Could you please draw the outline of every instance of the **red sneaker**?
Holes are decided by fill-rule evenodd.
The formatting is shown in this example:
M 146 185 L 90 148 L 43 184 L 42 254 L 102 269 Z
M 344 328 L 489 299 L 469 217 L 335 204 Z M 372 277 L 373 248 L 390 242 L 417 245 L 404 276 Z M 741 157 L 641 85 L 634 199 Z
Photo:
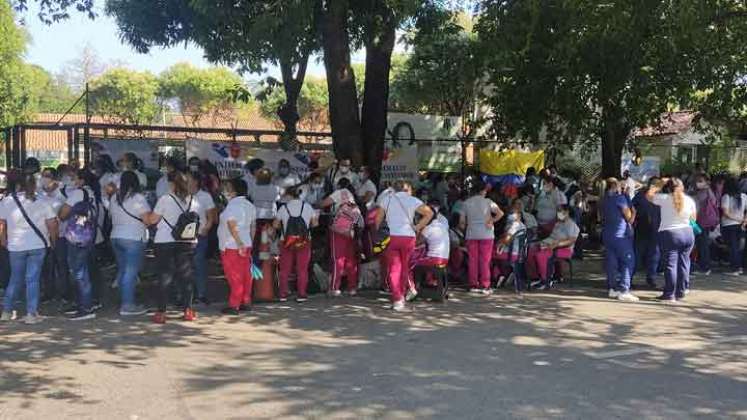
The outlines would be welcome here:
M 165 324 L 166 322 L 166 316 L 164 312 L 156 312 L 153 316 L 152 321 L 157 324 Z
M 197 318 L 197 314 L 196 313 L 193 309 L 189 308 L 188 308 L 184 310 L 183 320 L 186 321 L 193 321 Z

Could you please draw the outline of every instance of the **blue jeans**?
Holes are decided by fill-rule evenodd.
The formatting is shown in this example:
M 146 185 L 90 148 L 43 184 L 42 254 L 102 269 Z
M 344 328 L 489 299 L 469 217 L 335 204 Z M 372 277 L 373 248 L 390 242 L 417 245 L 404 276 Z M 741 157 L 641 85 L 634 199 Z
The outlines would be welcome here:
M 690 255 L 694 246 L 694 236 L 692 228 L 688 227 L 679 229 L 659 232 L 663 260 L 665 268 L 665 285 L 662 297 L 666 299 L 670 299 L 675 297 L 679 299 L 684 297 L 685 290 L 689 289 L 690 283 L 689 279 L 690 273 Z
M 721 232 L 723 237 L 729 248 L 729 259 L 732 270 L 736 271 L 742 267 L 742 254 L 740 251 L 740 242 L 744 233 L 743 232 L 740 225 L 725 226 L 721 226 Z
M 28 251 L 9 252 L 10 268 L 11 272 L 8 286 L 6 290 L 3 302 L 3 310 L 7 312 L 12 311 L 14 301 L 17 293 L 23 285 L 24 279 L 26 286 L 26 294 L 27 314 L 36 314 L 38 311 L 38 307 L 40 291 L 40 278 L 43 265 L 46 254 L 46 249 L 42 248 Z
M 619 292 L 624 293 L 629 292 L 631 285 L 631 279 L 635 265 L 635 260 L 633 242 L 633 238 L 605 238 L 604 241 L 606 253 L 605 260 L 605 269 L 607 277 L 607 285 L 608 289 L 613 289 Z
M 55 287 L 58 297 L 71 301 L 73 293 L 70 282 L 68 262 L 67 261 L 67 240 L 63 237 L 59 237 L 53 251 L 55 262 Z
M 635 242 L 636 264 L 636 271 L 645 271 L 646 280 L 649 285 L 653 285 L 655 282 L 661 256 L 658 238 L 658 234 L 654 233 L 649 237 L 641 237 L 638 235 Z
M 117 270 L 116 279 L 118 283 L 121 294 L 121 307 L 124 309 L 132 309 L 135 305 L 135 289 L 137 277 L 142 265 L 145 247 L 145 243 L 139 240 L 132 240 L 113 238 L 111 242 L 117 264 Z
M 79 247 L 69 243 L 68 242 L 67 253 L 68 264 L 71 277 L 77 285 L 78 291 L 78 301 L 79 309 L 83 311 L 90 311 L 92 308 L 92 287 L 89 270 L 89 257 L 92 247 Z
M 199 236 L 197 244 L 194 250 L 194 282 L 197 298 L 203 298 L 206 296 L 207 278 L 207 256 L 209 241 L 207 236 Z
M 695 244 L 697 249 L 698 257 L 698 265 L 699 269 L 703 272 L 708 272 L 711 268 L 711 257 L 710 253 L 711 241 L 710 234 L 713 229 L 711 228 L 703 228 L 702 234 L 695 236 Z

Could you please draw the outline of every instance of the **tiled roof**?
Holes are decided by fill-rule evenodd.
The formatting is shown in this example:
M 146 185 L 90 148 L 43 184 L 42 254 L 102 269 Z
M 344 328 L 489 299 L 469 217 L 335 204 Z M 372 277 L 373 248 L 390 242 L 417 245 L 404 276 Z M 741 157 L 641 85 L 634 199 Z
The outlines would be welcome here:
M 654 125 L 641 129 L 635 131 L 635 137 L 648 137 L 663 136 L 687 133 L 693 126 L 693 124 L 698 115 L 698 114 L 692 111 L 679 111 L 667 113 L 661 116 L 661 121 L 659 125 Z
M 188 115 L 174 114 L 167 114 L 165 121 L 155 121 L 154 125 L 173 127 L 207 128 L 249 130 L 278 131 L 282 129 L 282 125 L 278 122 L 264 118 L 259 112 L 253 111 L 236 116 L 222 115 L 212 115 L 194 119 Z M 26 150 L 31 151 L 67 150 L 67 133 L 63 130 L 50 130 L 26 129 Z M 166 140 L 183 140 L 189 138 L 198 138 L 208 140 L 231 140 L 229 135 L 218 133 L 204 133 L 199 134 L 180 132 L 152 132 L 136 133 L 123 131 L 119 132 L 108 131 L 93 131 L 91 136 L 100 137 L 132 137 L 137 135 Z M 86 119 L 85 114 L 69 114 L 64 117 L 60 114 L 42 113 L 35 116 L 34 123 L 52 125 L 56 123 L 68 124 L 85 123 Z M 92 116 L 91 124 L 108 124 L 113 122 L 101 116 Z M 261 142 L 277 142 L 277 135 L 267 136 L 260 137 Z M 254 137 L 243 136 L 236 139 L 240 141 L 257 141 Z M 330 131 L 328 125 L 322 125 L 319 130 L 314 130 L 322 133 Z M 309 142 L 313 139 L 300 137 L 301 142 Z M 303 126 L 298 130 L 304 130 Z

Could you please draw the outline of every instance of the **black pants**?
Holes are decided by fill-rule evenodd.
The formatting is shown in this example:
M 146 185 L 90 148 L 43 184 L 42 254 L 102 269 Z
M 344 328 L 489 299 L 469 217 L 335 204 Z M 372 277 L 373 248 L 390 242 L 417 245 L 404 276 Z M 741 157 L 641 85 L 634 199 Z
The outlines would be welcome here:
M 0 247 L 0 289 L 5 289 L 9 283 L 10 273 L 10 267 L 9 254 L 6 248 Z
M 159 273 L 159 287 L 157 299 L 158 311 L 165 311 L 168 301 L 170 287 L 174 280 L 177 280 L 183 291 L 182 297 L 186 308 L 191 308 L 193 299 L 193 289 L 194 269 L 193 265 L 194 247 L 194 243 L 175 242 L 170 243 L 159 243 L 155 244 L 155 252 Z

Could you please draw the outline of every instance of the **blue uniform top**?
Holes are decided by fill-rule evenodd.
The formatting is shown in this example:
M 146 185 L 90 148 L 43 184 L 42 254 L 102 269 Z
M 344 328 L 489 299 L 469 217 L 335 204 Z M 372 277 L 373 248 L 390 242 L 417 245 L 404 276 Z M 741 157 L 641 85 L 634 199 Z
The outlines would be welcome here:
M 632 236 L 632 232 L 629 225 L 625 219 L 622 210 L 631 208 L 632 205 L 629 198 L 626 195 L 617 193 L 606 194 L 603 200 L 603 237 L 607 239 L 618 238 L 627 238 Z
M 660 226 L 661 216 L 661 211 L 660 207 L 654 204 L 646 198 L 646 190 L 640 190 L 633 199 L 633 207 L 637 210 L 636 218 L 635 233 L 638 238 L 647 239 L 653 238 L 656 236 Z

